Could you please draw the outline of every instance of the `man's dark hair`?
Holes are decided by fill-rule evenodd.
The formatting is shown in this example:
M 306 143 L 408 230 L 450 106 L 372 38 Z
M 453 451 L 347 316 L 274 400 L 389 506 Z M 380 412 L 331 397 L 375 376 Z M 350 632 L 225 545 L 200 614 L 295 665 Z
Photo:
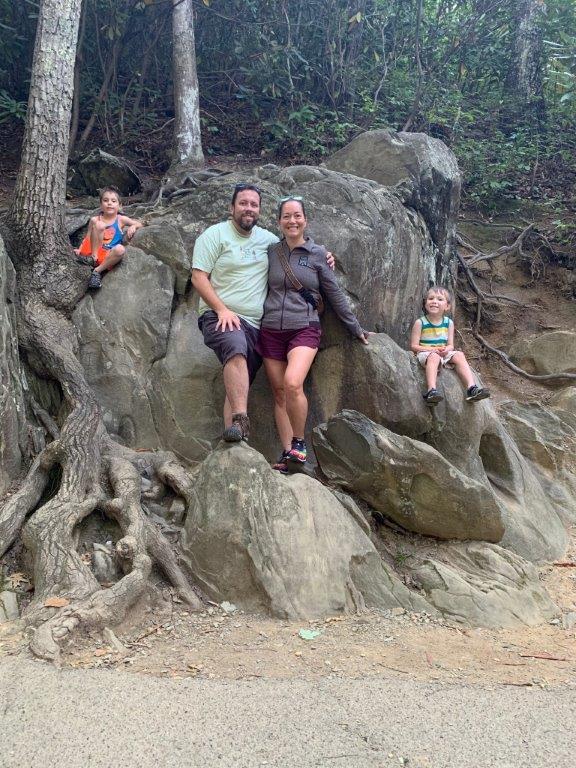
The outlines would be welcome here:
M 232 198 L 231 205 L 234 205 L 237 196 L 240 192 L 245 191 L 255 191 L 259 196 L 260 201 L 262 195 L 261 191 L 256 185 L 248 183 L 239 183 L 235 186 Z

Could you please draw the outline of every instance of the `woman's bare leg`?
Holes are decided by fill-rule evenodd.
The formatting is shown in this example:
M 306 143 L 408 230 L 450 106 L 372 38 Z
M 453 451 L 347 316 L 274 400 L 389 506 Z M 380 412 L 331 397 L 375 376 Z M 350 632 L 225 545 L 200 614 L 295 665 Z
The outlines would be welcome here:
M 293 431 L 291 424 L 286 411 L 286 403 L 284 385 L 284 377 L 287 366 L 287 362 L 277 360 L 269 358 L 264 358 L 264 367 L 274 395 L 274 411 L 276 426 L 284 452 L 290 450 Z
M 292 436 L 303 439 L 308 410 L 308 402 L 303 390 L 303 385 L 318 350 L 308 347 L 294 347 L 288 354 L 288 363 L 284 377 L 284 386 L 286 401 L 286 410 L 292 429 Z

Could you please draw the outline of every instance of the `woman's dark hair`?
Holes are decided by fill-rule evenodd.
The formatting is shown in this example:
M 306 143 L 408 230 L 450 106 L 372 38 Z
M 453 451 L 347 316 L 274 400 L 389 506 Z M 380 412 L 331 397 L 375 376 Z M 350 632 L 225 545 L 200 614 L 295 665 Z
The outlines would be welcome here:
M 289 202 L 296 202 L 300 204 L 304 217 L 306 217 L 305 205 L 302 197 L 294 195 L 295 196 L 288 196 L 280 199 L 278 207 L 278 219 L 281 218 L 284 205 Z

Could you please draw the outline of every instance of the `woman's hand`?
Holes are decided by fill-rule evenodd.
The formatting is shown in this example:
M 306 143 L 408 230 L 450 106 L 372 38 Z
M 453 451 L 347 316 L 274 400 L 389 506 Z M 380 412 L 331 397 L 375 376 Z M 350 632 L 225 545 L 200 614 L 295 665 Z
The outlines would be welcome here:
M 374 335 L 374 332 L 363 331 L 362 335 L 358 337 L 358 340 L 365 345 L 369 345 L 369 336 Z

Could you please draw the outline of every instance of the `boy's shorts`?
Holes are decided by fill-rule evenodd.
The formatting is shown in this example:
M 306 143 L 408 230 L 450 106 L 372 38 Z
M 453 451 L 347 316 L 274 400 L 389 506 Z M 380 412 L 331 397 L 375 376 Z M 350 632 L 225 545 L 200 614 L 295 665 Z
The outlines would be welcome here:
M 258 340 L 259 330 L 240 317 L 241 328 L 230 331 L 215 330 L 218 322 L 218 314 L 210 310 L 202 314 L 198 320 L 198 326 L 203 335 L 205 344 L 214 351 L 223 366 L 234 356 L 241 355 L 246 358 L 250 383 L 252 383 L 262 363 L 262 359 L 256 348 Z
M 452 358 L 457 352 L 457 350 L 453 350 L 449 352 L 443 357 L 440 357 L 441 363 L 441 367 L 446 367 L 451 368 L 455 366 L 450 362 Z M 436 350 L 432 349 L 431 350 L 417 353 L 417 357 L 418 361 L 422 367 L 425 367 L 428 358 L 431 353 Z
M 78 256 L 92 256 L 92 248 L 89 236 L 86 236 L 82 242 L 78 250 Z M 101 265 L 105 259 L 110 253 L 110 249 L 107 249 L 102 246 L 98 248 L 97 257 L 97 266 Z
M 288 359 L 288 353 L 293 349 L 297 347 L 308 347 L 314 349 L 319 348 L 322 331 L 320 327 L 312 326 L 308 326 L 304 328 L 293 330 L 277 330 L 261 328 L 257 349 L 260 354 L 265 358 L 286 362 Z

